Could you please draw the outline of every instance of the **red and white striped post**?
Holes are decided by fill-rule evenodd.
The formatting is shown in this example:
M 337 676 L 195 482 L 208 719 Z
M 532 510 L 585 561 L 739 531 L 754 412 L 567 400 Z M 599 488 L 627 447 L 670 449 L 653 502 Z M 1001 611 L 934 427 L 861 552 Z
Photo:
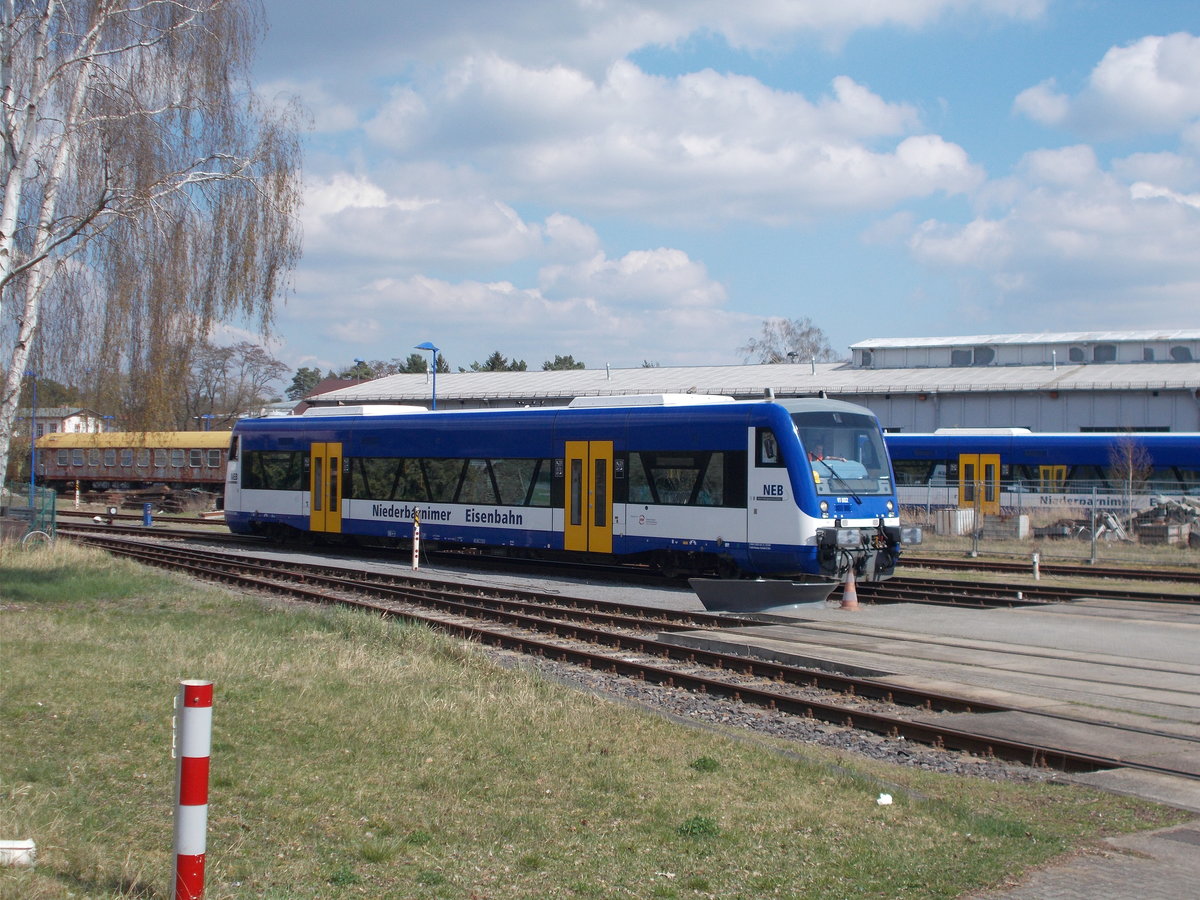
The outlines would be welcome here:
M 176 701 L 175 755 L 178 760 L 174 839 L 175 863 L 174 900 L 200 900 L 204 890 L 209 770 L 211 743 L 213 686 L 212 681 L 186 680 L 181 682 Z
M 420 515 L 419 508 L 414 510 L 412 545 L 412 569 L 416 571 L 419 567 L 420 539 Z

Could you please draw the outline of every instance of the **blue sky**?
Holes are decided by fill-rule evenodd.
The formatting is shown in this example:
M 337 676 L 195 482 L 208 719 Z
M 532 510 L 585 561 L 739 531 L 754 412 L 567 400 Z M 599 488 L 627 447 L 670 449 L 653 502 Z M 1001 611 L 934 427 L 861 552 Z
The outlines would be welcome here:
M 1198 326 L 1200 302 L 1200 5 L 1193 0 L 769 0 L 741 5 L 717 0 L 353 0 L 341 3 L 264 0 L 271 27 L 257 65 L 257 87 L 267 100 L 297 96 L 312 115 L 305 161 L 304 256 L 277 322 L 273 353 L 290 366 L 338 367 L 354 359 L 406 358 L 418 342 L 434 341 L 454 369 L 499 352 L 536 368 L 559 353 L 599 366 L 736 364 L 768 318 L 811 318 L 839 353 L 863 338 Z

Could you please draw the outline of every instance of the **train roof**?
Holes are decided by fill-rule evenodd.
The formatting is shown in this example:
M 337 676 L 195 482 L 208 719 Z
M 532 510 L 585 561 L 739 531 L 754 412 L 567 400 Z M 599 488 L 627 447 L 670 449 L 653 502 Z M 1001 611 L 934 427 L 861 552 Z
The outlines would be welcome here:
M 357 421 L 368 427 L 382 422 L 407 420 L 434 427 L 484 418 L 518 421 L 527 417 L 601 417 L 623 414 L 633 416 L 690 412 L 696 416 L 728 419 L 755 411 L 783 410 L 787 414 L 812 411 L 831 410 L 875 416 L 869 409 L 849 402 L 816 397 L 802 398 L 738 400 L 728 397 L 672 394 L 652 395 L 637 394 L 585 398 L 580 404 L 567 406 L 482 408 L 433 411 L 419 407 L 376 406 L 362 405 L 310 409 L 300 416 L 270 417 L 239 420 L 235 430 L 300 430 L 324 427 L 325 421 L 332 419 Z
M 185 431 L 181 432 L 141 431 L 135 432 L 75 433 L 65 432 L 47 434 L 37 440 L 37 447 L 44 450 L 61 449 L 118 448 L 180 449 L 221 449 L 229 446 L 230 432 Z

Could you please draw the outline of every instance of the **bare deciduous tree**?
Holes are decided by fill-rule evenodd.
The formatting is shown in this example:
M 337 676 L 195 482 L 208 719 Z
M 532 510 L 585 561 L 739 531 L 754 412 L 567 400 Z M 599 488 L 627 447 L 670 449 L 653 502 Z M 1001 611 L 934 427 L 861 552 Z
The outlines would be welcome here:
M 247 80 L 254 46 L 265 25 L 259 0 L 0 0 L 0 204 L 0 346 L 7 364 L 0 390 L 0 471 L 4 470 L 22 380 L 37 338 L 39 364 L 78 383 L 85 380 L 101 395 L 103 378 L 135 386 L 131 406 L 121 411 L 128 428 L 171 426 L 172 406 L 187 375 L 187 356 L 177 348 L 201 342 L 215 320 L 236 315 L 268 331 L 275 299 L 298 258 L 299 143 L 294 109 L 275 111 L 260 109 Z
M 244 341 L 231 346 L 200 345 L 191 350 L 185 406 L 175 426 L 185 431 L 195 428 L 202 422 L 204 430 L 229 428 L 241 415 L 254 414 L 272 399 L 271 385 L 287 374 L 289 368 L 255 343 Z
M 764 320 L 760 337 L 751 339 L 738 349 L 748 363 L 752 361 L 763 364 L 783 363 L 790 361 L 831 361 L 837 358 L 823 331 L 808 318 L 788 319 L 775 317 Z
M 1153 461 L 1149 452 L 1145 445 L 1132 435 L 1126 434 L 1115 440 L 1109 450 L 1109 480 L 1115 482 L 1131 493 L 1144 487 L 1153 471 Z

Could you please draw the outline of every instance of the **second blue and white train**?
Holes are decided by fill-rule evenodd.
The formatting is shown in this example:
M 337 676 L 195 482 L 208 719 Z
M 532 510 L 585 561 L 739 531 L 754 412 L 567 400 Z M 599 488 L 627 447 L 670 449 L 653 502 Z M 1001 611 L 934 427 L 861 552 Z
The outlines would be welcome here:
M 241 420 L 233 432 L 225 496 L 226 519 L 233 532 L 370 544 L 407 545 L 419 517 L 421 544 L 472 546 L 484 551 L 648 564 L 669 573 L 784 578 L 813 575 L 842 580 L 852 567 L 857 580 L 880 580 L 892 575 L 900 553 L 901 533 L 893 472 L 877 418 L 865 407 L 824 399 L 741 401 L 697 396 L 651 396 L 580 399 L 563 408 L 431 412 L 422 408 L 352 407 L 314 409 L 302 416 Z

